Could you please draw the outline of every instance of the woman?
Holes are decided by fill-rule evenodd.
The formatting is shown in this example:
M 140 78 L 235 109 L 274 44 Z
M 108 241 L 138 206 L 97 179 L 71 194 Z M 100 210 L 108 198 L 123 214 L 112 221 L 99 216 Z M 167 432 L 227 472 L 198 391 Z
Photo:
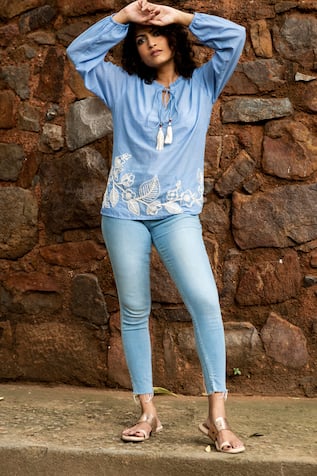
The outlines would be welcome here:
M 213 105 L 236 66 L 245 41 L 244 28 L 221 18 L 199 13 L 191 14 L 170 7 L 139 0 L 131 3 L 117 13 L 98 22 L 74 40 L 67 50 L 69 56 L 84 79 L 86 87 L 102 99 L 112 112 L 114 136 L 112 165 L 102 206 L 102 231 L 113 269 L 120 305 L 122 338 L 134 394 L 138 395 L 141 407 L 141 417 L 135 425 L 123 431 L 121 436 L 124 441 L 143 441 L 162 429 L 153 399 L 153 392 L 150 339 L 148 325 L 151 303 L 149 274 L 151 245 L 155 246 L 162 260 L 172 277 L 192 317 L 198 353 L 201 362 L 209 404 L 209 416 L 199 427 L 215 444 L 217 450 L 228 453 L 244 452 L 244 444 L 230 431 L 225 414 L 225 341 L 217 290 L 203 241 L 199 216 L 203 202 L 203 177 L 205 138 Z M 187 28 L 204 44 L 214 49 L 213 59 L 196 69 L 187 35 Z M 111 48 L 124 39 L 122 68 L 104 60 L 105 56 Z

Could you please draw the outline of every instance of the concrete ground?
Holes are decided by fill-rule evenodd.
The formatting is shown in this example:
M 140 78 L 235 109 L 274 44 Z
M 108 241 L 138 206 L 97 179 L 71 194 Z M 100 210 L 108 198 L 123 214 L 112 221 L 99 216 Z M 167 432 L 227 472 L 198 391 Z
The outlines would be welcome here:
M 189 475 L 238 476 L 317 476 L 317 399 L 275 397 L 230 396 L 227 403 L 227 411 L 230 424 L 245 442 L 248 451 L 239 455 L 221 454 L 209 447 L 209 440 L 197 430 L 197 425 L 204 419 L 206 412 L 206 398 L 163 395 L 156 396 L 157 409 L 165 429 L 142 444 L 124 443 L 119 439 L 122 428 L 131 425 L 140 414 L 129 392 L 62 386 L 53 387 L 33 385 L 1 384 L 0 389 L 0 476 L 153 476 L 185 476 Z

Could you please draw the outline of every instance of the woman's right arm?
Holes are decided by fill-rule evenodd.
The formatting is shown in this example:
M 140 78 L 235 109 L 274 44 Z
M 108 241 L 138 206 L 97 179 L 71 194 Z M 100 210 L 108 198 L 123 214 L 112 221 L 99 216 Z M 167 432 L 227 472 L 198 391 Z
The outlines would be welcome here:
M 98 96 L 111 108 L 115 101 L 120 95 L 123 89 L 126 85 L 127 74 L 120 68 L 109 62 L 104 61 L 105 57 L 109 50 L 124 39 L 128 30 L 128 24 L 132 22 L 144 24 L 149 24 L 150 21 L 159 14 L 159 7 L 144 0 L 137 0 L 127 5 L 121 10 L 112 16 L 106 17 L 93 25 L 76 38 L 67 49 L 67 54 L 84 80 L 86 88 L 93 92 Z
M 99 64 L 110 49 L 122 40 L 123 40 L 127 33 L 129 22 L 144 24 L 149 24 L 152 19 L 159 14 L 159 7 L 144 0 L 138 0 L 129 4 L 112 16 L 106 17 L 93 25 L 80 35 L 71 43 L 67 49 L 67 54 L 79 72 L 84 74 Z
M 105 56 L 111 48 L 125 38 L 128 29 L 128 25 L 115 22 L 111 16 L 108 16 L 93 25 L 76 38 L 69 46 L 66 51 L 68 56 L 83 79 L 86 87 L 88 89 L 104 100 L 109 107 L 111 107 L 112 101 L 117 93 L 116 89 L 122 86 L 120 79 L 121 77 L 123 81 L 125 75 L 121 69 L 111 63 L 104 61 Z

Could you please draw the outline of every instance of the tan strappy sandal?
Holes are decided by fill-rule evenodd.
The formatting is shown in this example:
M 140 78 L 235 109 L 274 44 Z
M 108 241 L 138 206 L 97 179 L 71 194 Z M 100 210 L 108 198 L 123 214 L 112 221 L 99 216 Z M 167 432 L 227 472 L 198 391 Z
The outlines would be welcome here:
M 147 423 L 151 428 L 150 432 L 143 429 L 135 429 L 132 434 L 129 435 L 121 434 L 121 439 L 126 442 L 142 442 L 150 438 L 153 433 L 157 433 L 163 429 L 163 427 L 158 421 L 156 416 L 143 414 L 137 422 L 135 426 L 139 423 Z M 141 434 L 142 435 L 136 435 Z
M 199 424 L 199 429 L 203 434 L 207 436 L 211 439 L 215 446 L 217 451 L 225 453 L 234 454 L 240 453 L 245 451 L 245 447 L 244 445 L 237 447 L 233 447 L 229 441 L 225 441 L 219 446 L 218 437 L 220 431 L 227 430 L 231 430 L 226 419 L 222 417 L 218 417 L 213 424 L 209 427 L 204 423 Z

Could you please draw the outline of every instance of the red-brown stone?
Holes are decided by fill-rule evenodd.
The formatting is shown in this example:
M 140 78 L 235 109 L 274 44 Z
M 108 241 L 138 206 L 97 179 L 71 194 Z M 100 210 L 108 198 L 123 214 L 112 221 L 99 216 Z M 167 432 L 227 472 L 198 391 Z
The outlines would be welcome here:
M 14 289 L 21 292 L 35 291 L 46 292 L 56 292 L 60 291 L 60 287 L 54 278 L 49 276 L 44 273 L 38 272 L 32 272 L 28 273 L 24 272 L 18 272 L 10 275 L 8 279 L 5 281 L 6 287 L 10 289 Z
M 13 92 L 9 91 L 0 91 L 0 129 L 9 129 L 15 126 L 16 122 L 15 116 L 16 104 L 16 97 Z
M 261 335 L 267 354 L 275 360 L 289 368 L 301 368 L 308 362 L 308 354 L 306 344 L 306 339 L 301 329 L 293 325 L 275 313 L 271 313 L 264 327 L 262 328 Z
M 79 268 L 84 264 L 94 260 L 102 260 L 106 253 L 105 248 L 97 244 L 94 241 L 88 240 L 83 242 L 73 243 L 66 243 L 47 246 L 40 249 L 40 253 L 44 260 L 48 263 L 61 266 Z

